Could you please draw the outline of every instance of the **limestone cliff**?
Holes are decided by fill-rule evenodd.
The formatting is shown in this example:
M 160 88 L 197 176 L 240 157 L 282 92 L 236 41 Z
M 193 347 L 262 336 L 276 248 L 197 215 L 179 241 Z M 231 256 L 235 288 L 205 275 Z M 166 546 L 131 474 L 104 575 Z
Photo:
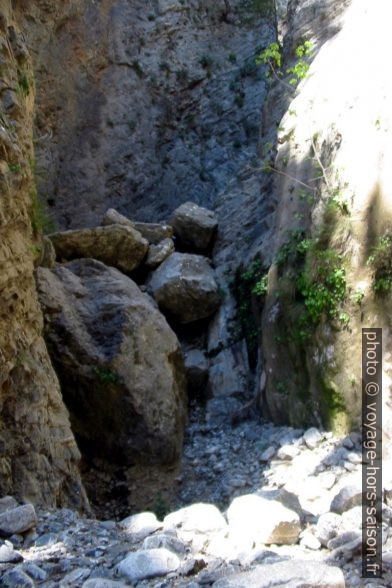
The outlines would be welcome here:
M 262 68 L 255 67 L 254 56 L 274 38 L 273 17 L 265 19 L 268 2 L 249 0 L 195 0 L 185 2 L 178 0 L 129 1 L 117 0 L 74 2 L 68 1 L 59 3 L 34 2 L 24 9 L 28 41 L 34 49 L 34 62 L 37 79 L 37 156 L 41 191 L 48 203 L 53 216 L 64 229 L 92 225 L 112 206 L 129 217 L 148 222 L 165 219 L 178 205 L 190 200 L 207 207 L 213 206 L 217 195 L 230 182 L 237 171 L 255 157 L 261 110 L 267 87 Z
M 391 42 L 385 23 L 379 20 L 380 11 L 389 10 L 386 1 L 374 6 L 358 0 L 351 3 L 291 3 L 291 31 L 286 40 L 286 55 L 293 64 L 293 50 L 305 37 L 314 43 L 310 70 L 295 92 L 288 92 L 283 82 L 276 84 L 275 93 L 287 93 L 287 107 L 279 126 L 277 159 L 272 163 L 273 189 L 278 203 L 275 222 L 273 247 L 270 252 L 269 290 L 263 318 L 263 346 L 268 374 L 267 403 L 274 419 L 299 425 L 310 420 L 341 430 L 358 426 L 361 412 L 361 327 L 382 327 L 384 344 L 384 426 L 387 431 L 390 426 L 389 394 L 390 368 L 390 262 L 391 182 L 389 164 L 391 122 L 389 107 L 392 88 L 385 70 Z M 379 45 L 376 60 L 371 48 Z
M 1 294 L 0 335 L 0 494 L 13 493 L 22 499 L 52 505 L 71 505 L 79 509 L 86 502 L 78 471 L 79 452 L 70 428 L 67 412 L 63 404 L 56 375 L 53 371 L 42 336 L 42 317 L 37 299 L 33 274 L 33 263 L 41 245 L 32 230 L 39 231 L 42 218 L 34 186 L 34 161 L 32 131 L 34 111 L 34 78 L 29 53 L 19 27 L 20 15 L 17 9 L 12 10 L 11 3 L 5 0 L 0 3 L 0 97 L 0 227 L 1 231 L 0 254 L 0 290 Z

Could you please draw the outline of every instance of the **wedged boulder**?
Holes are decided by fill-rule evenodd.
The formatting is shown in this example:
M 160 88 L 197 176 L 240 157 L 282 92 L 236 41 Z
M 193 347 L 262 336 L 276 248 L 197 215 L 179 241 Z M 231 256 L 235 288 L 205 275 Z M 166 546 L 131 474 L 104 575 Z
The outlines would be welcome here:
M 82 258 L 93 258 L 106 264 L 117 268 L 127 273 L 132 271 L 140 265 L 148 250 L 148 243 L 134 227 L 117 224 L 108 226 L 64 231 L 49 235 L 56 251 L 57 258 L 64 260 L 70 260 Z
M 145 263 L 147 267 L 154 268 L 158 267 L 161 263 L 175 251 L 174 243 L 172 239 L 167 238 L 154 245 L 155 244 L 150 245 L 147 257 Z
M 253 543 L 257 545 L 261 544 L 292 544 L 297 542 L 301 531 L 300 518 L 298 514 L 292 510 L 286 507 L 278 501 L 255 495 L 250 494 L 235 498 L 231 504 L 227 512 L 230 534 L 239 544 L 252 547 Z
M 143 294 L 133 281 L 118 271 L 92 259 L 80 259 L 52 269 L 38 268 L 37 275 L 39 296 L 46 318 L 45 330 L 47 343 L 61 382 L 64 398 L 71 414 L 71 421 L 81 447 L 86 452 L 126 463 L 147 457 L 150 462 L 171 462 L 180 455 L 186 411 L 186 388 L 182 356 L 178 340 L 164 318 L 147 295 Z
M 160 308 L 183 324 L 206 318 L 213 314 L 219 306 L 220 298 L 214 272 L 206 258 L 200 255 L 177 253 L 173 253 L 157 269 L 150 280 L 149 285 L 153 295 Z
M 165 223 L 150 223 L 136 222 L 132 221 L 114 209 L 108 209 L 103 218 L 101 224 L 103 226 L 109 226 L 115 224 L 131 227 L 138 231 L 150 244 L 156 244 L 165 239 L 171 239 L 174 233 L 173 228 Z
M 186 202 L 179 207 L 174 211 L 170 222 L 174 229 L 175 235 L 181 244 L 197 251 L 204 251 L 210 247 L 218 226 L 218 222 L 213 212 L 192 202 Z
M 161 241 L 165 239 L 171 239 L 174 234 L 172 226 L 168 225 L 164 223 L 149 223 L 135 222 L 134 225 L 136 230 L 152 245 L 157 244 Z

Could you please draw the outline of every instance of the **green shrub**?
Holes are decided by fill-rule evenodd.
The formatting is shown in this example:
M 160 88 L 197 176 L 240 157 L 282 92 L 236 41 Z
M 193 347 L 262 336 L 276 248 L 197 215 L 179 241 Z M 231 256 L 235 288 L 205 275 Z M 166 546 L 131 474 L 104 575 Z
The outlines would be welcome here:
M 386 294 L 390 291 L 392 284 L 392 236 L 387 233 L 380 237 L 377 243 L 373 248 L 370 256 L 368 257 L 367 264 L 372 266 L 374 274 L 373 279 L 373 288 L 376 294 L 381 296 Z
M 50 216 L 47 207 L 46 203 L 42 200 L 35 189 L 31 191 L 31 202 L 32 206 L 31 211 L 31 223 L 33 230 L 35 234 L 47 234 L 56 231 L 56 224 Z

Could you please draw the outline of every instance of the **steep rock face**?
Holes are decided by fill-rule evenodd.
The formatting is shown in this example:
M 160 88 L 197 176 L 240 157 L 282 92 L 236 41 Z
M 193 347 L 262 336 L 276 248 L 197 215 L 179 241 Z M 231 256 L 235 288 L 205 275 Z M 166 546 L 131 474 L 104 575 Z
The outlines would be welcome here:
M 279 198 L 269 276 L 269 291 L 263 318 L 263 345 L 268 372 L 267 400 L 273 419 L 297 424 L 312 419 L 341 430 L 358 425 L 361 411 L 361 327 L 382 327 L 384 346 L 384 387 L 390 382 L 390 357 L 391 309 L 389 285 L 390 265 L 387 259 L 390 254 L 391 191 L 392 187 L 389 165 L 391 122 L 389 105 L 392 95 L 392 85 L 384 72 L 392 41 L 384 23 L 376 27 L 380 11 L 389 9 L 386 2 L 373 7 L 360 0 L 349 5 L 335 2 L 325 3 L 327 28 L 321 27 L 320 12 L 313 11 L 314 3 L 292 3 L 292 21 L 294 25 L 290 41 L 295 46 L 304 35 L 316 41 L 313 61 L 306 79 L 301 83 L 280 124 L 278 155 L 275 164 L 274 192 Z M 374 42 L 382 41 L 377 68 L 368 49 Z M 385 391 L 384 425 L 386 430 L 390 427 L 389 393 Z M 361 74 L 367 72 L 365 86 Z
M 39 228 L 39 211 L 34 192 L 32 136 L 34 85 L 30 59 L 18 25 L 20 14 L 11 10 L 11 3 L 6 0 L 0 6 L 1 98 L 0 144 L 0 226 L 1 230 L 0 251 L 0 287 L 1 297 L 0 330 L 0 495 L 12 492 L 22 499 L 50 505 L 71 505 L 79 508 L 86 502 L 78 471 L 79 452 L 69 425 L 68 415 L 61 398 L 58 381 L 50 362 L 42 336 L 42 318 L 36 295 L 33 273 L 33 261 L 39 246 L 33 235 L 31 224 Z
M 38 285 L 40 300 L 45 310 L 46 336 L 50 352 L 61 382 L 65 401 L 70 411 L 73 428 L 82 448 L 86 454 L 109 459 L 113 463 L 131 463 L 146 460 L 150 463 L 165 463 L 174 461 L 180 456 L 186 413 L 186 399 L 185 378 L 181 351 L 177 338 L 150 298 L 140 290 L 132 280 L 118 271 L 92 259 L 79 259 L 51 270 L 42 268 L 38 269 Z
M 40 169 L 46 172 L 40 176 L 41 190 L 52 207 L 55 217 L 64 229 L 93 225 L 111 205 L 131 218 L 152 222 L 167 217 L 179 205 L 188 200 L 208 207 L 214 203 L 216 195 L 227 186 L 236 172 L 256 155 L 260 111 L 267 89 L 262 69 L 255 66 L 254 55 L 273 38 L 273 20 L 265 21 L 265 3 L 251 0 L 202 0 L 163 2 L 156 0 L 147 4 L 143 1 L 117 0 L 78 2 L 67 0 L 56 7 L 52 3 L 38 2 L 25 8 L 26 33 L 34 49 L 38 91 L 37 154 Z

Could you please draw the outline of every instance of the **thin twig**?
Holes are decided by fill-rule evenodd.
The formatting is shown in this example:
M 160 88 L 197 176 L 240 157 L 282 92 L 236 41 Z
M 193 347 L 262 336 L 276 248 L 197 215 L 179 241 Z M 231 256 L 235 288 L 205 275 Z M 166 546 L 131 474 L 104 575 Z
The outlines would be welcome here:
M 275 172 L 284 176 L 296 182 L 310 190 L 314 192 L 315 190 L 315 188 L 310 186 L 309 185 L 294 177 L 284 172 L 273 167 L 274 166 L 269 165 L 268 168 Z
M 319 165 L 328 190 L 330 193 L 331 189 L 326 173 L 326 170 L 323 165 L 317 152 L 315 143 L 313 137 L 312 140 L 312 145 L 314 153 L 314 154 Z
M 295 88 L 287 83 L 279 77 L 275 69 L 272 64 L 272 62 L 273 61 L 269 60 L 269 64 L 273 74 L 275 78 L 278 82 L 282 84 L 292 92 L 296 91 L 295 90 Z

